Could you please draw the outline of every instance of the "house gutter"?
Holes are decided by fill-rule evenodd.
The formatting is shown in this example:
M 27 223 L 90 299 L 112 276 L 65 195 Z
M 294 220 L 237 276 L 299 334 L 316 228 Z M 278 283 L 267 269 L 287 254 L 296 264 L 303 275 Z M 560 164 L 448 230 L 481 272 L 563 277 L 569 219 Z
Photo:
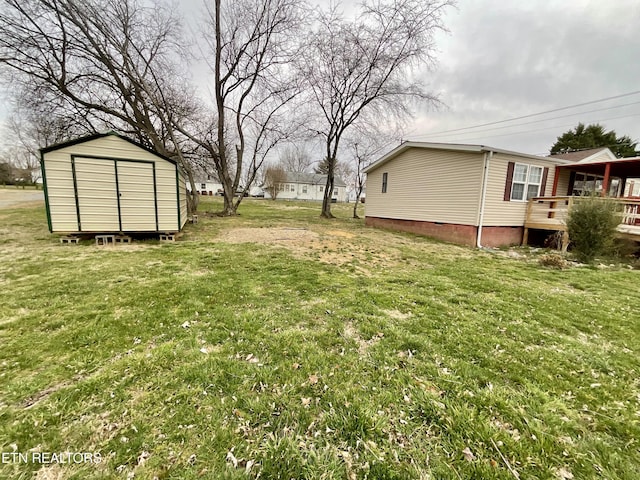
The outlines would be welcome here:
M 481 198 L 478 222 L 477 239 L 476 244 L 477 248 L 483 248 L 482 243 L 482 233 L 484 218 L 484 214 L 486 199 L 487 184 L 490 162 L 493 156 L 494 151 L 490 150 L 484 154 L 484 170 L 482 182 L 481 187 Z

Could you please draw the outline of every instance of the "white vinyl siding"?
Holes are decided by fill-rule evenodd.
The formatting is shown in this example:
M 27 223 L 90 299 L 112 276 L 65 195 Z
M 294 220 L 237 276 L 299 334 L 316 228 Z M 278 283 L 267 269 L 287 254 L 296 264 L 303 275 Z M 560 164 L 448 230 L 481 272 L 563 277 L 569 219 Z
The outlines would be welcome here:
M 477 221 L 480 199 L 480 192 L 483 167 L 483 154 L 430 149 L 411 148 L 367 174 L 367 184 L 377 187 L 368 189 L 365 206 L 366 216 L 384 218 L 475 225 Z M 382 193 L 383 173 L 388 173 L 387 193 Z
M 507 175 L 508 163 L 532 165 L 541 168 L 542 176 L 545 167 L 549 168 L 546 181 L 545 195 L 550 197 L 554 180 L 556 163 L 544 158 L 537 159 L 499 153 L 494 153 L 490 162 L 486 191 L 485 207 L 483 225 L 488 226 L 523 226 L 528 202 L 524 201 L 505 201 L 504 197 Z M 514 168 L 514 179 L 515 177 L 515 166 Z
M 184 226 L 187 220 L 188 215 L 187 198 L 187 191 L 185 179 L 184 175 L 181 170 L 176 168 L 178 171 L 178 184 L 179 200 L 180 222 L 180 229 Z
M 558 182 L 556 192 L 556 196 L 564 196 L 568 195 L 569 184 L 570 176 L 570 171 L 566 169 L 560 169 L 556 171 L 558 175 Z M 550 196 L 552 195 L 552 191 L 553 190 L 549 189 L 547 195 Z

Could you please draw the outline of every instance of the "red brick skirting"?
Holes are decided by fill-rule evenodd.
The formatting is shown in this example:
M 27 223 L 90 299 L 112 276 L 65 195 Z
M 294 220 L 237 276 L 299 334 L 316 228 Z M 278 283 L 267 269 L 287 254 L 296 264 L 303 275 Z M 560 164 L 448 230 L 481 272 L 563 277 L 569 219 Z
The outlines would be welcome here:
M 428 236 L 441 240 L 464 245 L 475 246 L 477 237 L 477 227 L 470 225 L 421 221 L 394 219 L 367 216 L 364 223 L 368 226 L 392 229 Z M 520 244 L 523 236 L 523 226 L 482 227 L 482 246 L 494 247 Z

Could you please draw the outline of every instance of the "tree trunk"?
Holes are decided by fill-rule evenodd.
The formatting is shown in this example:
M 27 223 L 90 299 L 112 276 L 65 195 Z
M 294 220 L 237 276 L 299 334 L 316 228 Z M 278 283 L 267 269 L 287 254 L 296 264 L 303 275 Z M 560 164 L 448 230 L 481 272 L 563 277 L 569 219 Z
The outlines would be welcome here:
M 199 202 L 199 195 L 196 186 L 192 171 L 189 167 L 186 171 L 191 190 L 191 193 L 187 192 L 187 203 L 188 215 L 192 215 L 197 213 Z
M 335 218 L 331 212 L 331 201 L 333 190 L 333 174 L 330 169 L 327 175 L 327 180 L 324 193 L 322 209 L 321 213 L 321 217 L 330 219 Z
M 221 212 L 222 216 L 236 216 L 237 205 L 234 204 L 234 195 L 235 193 L 233 187 L 229 178 L 223 178 L 223 192 L 224 202 L 223 211 Z

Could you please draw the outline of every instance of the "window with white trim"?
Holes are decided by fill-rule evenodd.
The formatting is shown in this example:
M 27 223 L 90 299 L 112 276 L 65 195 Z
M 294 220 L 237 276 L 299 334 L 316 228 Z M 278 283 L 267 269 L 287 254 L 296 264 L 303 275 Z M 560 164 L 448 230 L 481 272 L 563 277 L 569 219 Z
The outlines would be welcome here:
M 516 163 L 514 169 L 511 190 L 511 200 L 517 200 L 521 201 L 528 200 L 534 197 L 539 196 L 543 173 L 543 167 Z
M 307 192 L 307 185 L 303 185 L 302 188 L 302 193 L 306 194 Z

